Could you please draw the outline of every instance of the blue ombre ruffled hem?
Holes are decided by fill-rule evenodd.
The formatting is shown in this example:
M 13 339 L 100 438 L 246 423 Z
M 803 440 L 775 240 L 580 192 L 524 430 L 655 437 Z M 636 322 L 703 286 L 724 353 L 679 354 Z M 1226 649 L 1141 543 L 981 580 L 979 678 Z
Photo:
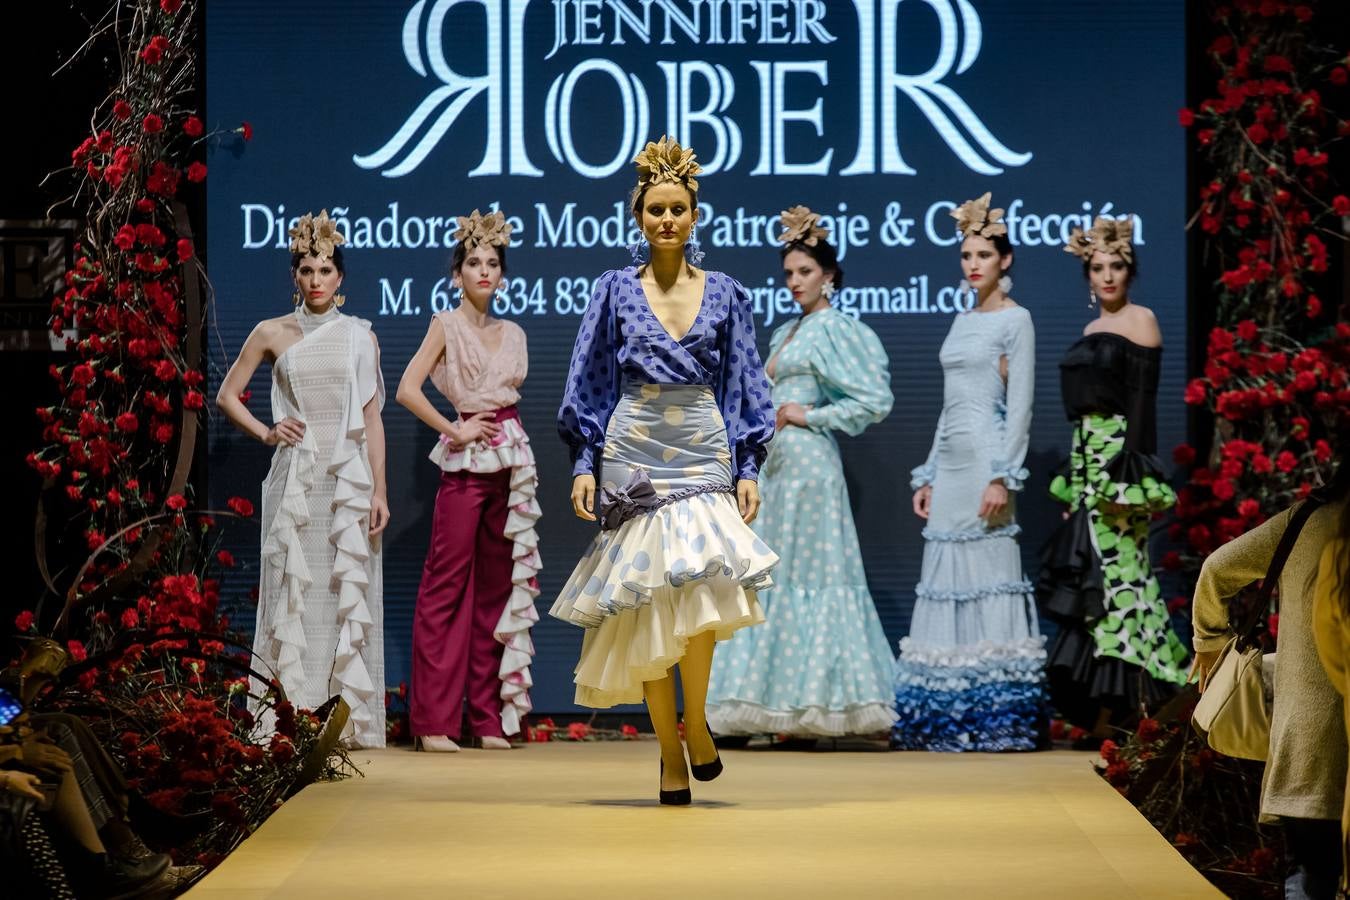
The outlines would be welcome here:
M 1037 636 L 1009 644 L 942 649 L 917 646 L 908 638 L 901 642 L 901 656 L 897 663 L 896 696 L 898 718 L 891 732 L 891 748 L 901 750 L 1002 752 L 1036 750 L 1040 742 L 1046 706 L 1046 696 L 1042 673 L 1045 663 L 1044 639 Z

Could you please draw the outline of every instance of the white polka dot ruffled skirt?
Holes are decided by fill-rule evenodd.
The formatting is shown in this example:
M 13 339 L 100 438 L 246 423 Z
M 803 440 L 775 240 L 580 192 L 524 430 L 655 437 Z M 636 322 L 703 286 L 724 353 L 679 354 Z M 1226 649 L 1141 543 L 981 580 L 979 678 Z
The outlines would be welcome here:
M 718 640 L 727 640 L 738 629 L 765 621 L 756 593 L 772 586 L 771 572 L 779 558 L 741 519 L 737 506 L 726 428 L 710 387 L 699 385 L 646 385 L 628 385 L 607 426 L 597 506 L 602 528 L 575 569 L 549 612 L 586 629 L 580 659 L 575 669 L 576 703 L 594 708 L 643 702 L 643 682 L 661 678 L 683 655 L 689 638 L 713 630 Z

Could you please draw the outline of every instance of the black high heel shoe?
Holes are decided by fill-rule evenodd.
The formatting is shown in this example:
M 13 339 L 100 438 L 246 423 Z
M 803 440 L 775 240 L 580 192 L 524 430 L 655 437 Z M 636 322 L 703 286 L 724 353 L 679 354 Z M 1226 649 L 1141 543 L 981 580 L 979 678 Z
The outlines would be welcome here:
M 659 801 L 661 805 L 690 805 L 692 802 L 692 795 L 690 789 L 686 787 L 683 789 L 671 790 L 659 789 Z M 664 760 L 660 760 L 660 768 L 662 777 L 664 773 Z
M 723 764 L 718 753 L 713 761 L 705 764 L 690 764 L 690 770 L 693 778 L 703 782 L 713 781 L 723 772 Z M 709 738 L 716 744 L 715 739 L 708 725 Z

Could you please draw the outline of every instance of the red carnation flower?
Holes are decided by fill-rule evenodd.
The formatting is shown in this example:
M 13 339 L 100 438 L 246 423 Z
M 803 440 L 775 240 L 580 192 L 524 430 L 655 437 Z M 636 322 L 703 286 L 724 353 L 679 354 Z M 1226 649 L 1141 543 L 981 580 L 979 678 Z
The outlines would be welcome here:
M 145 133 L 152 134 L 162 131 L 164 125 L 162 117 L 155 113 L 151 113 L 146 115 L 142 121 L 142 127 Z
M 1188 444 L 1184 443 L 1176 446 L 1173 450 L 1173 459 L 1176 464 L 1180 466 L 1188 466 L 1194 463 L 1196 456 L 1195 448 Z
M 236 561 L 234 557 L 230 551 L 223 549 L 216 554 L 216 559 L 222 566 L 231 567 L 235 565 Z
M 1291 452 L 1287 450 L 1282 452 L 1275 458 L 1275 464 L 1283 473 L 1288 473 L 1297 467 L 1298 463 L 1297 457 Z
M 35 617 L 33 611 L 24 610 L 17 615 L 14 621 L 14 625 L 17 631 L 24 633 L 29 631 L 33 626 Z
M 243 139 L 247 142 L 252 140 L 253 136 L 253 129 L 250 123 L 244 120 L 238 130 L 242 135 Z
M 1227 478 L 1220 478 L 1215 480 L 1211 486 L 1212 492 L 1216 499 L 1223 501 L 1231 500 L 1236 493 L 1235 486 L 1231 480 Z
M 152 38 L 141 52 L 140 57 L 147 65 L 156 65 L 162 61 L 164 55 L 171 46 L 167 38 L 162 35 L 157 35 Z
M 1207 388 L 1203 379 L 1194 379 L 1186 386 L 1184 397 L 1184 401 L 1189 405 L 1197 405 L 1202 404 L 1206 401 L 1208 394 Z
M 171 424 L 163 423 L 156 426 L 153 431 L 153 436 L 156 441 L 163 444 L 169 443 L 174 437 L 174 429 Z
M 1332 206 L 1333 210 L 1337 215 L 1344 216 L 1350 215 L 1350 198 L 1345 195 L 1336 195 L 1332 201 Z
M 183 0 L 160 0 L 160 6 L 164 13 L 171 15 L 175 14 L 182 6 Z
M 193 390 L 187 392 L 184 397 L 184 407 L 193 410 L 199 410 L 204 408 L 204 396 L 198 391 Z
M 1317 296 L 1313 295 L 1308 298 L 1306 306 L 1306 311 L 1308 318 L 1316 318 L 1320 316 L 1322 312 L 1322 304 L 1320 300 Z
M 1338 66 L 1332 69 L 1329 74 L 1329 80 L 1334 84 L 1338 86 L 1344 86 L 1350 79 L 1350 74 L 1348 74 L 1346 68 Z
M 1182 108 L 1178 114 L 1179 123 L 1183 127 L 1189 128 L 1194 124 L 1195 118 L 1193 111 L 1187 108 Z
M 186 238 L 180 238 L 177 243 L 177 254 L 180 262 L 185 262 L 191 259 L 194 254 L 194 248 L 191 240 Z
M 1238 337 L 1244 341 L 1251 342 L 1258 338 L 1259 330 L 1257 325 L 1252 319 L 1246 319 L 1239 323 L 1236 329 Z
M 128 629 L 135 628 L 139 625 L 139 614 L 135 608 L 128 608 L 123 610 L 120 620 L 123 627 Z
M 129 120 L 133 113 L 132 107 L 124 100 L 120 99 L 114 102 L 113 113 L 118 120 L 123 121 Z
M 248 499 L 240 497 L 232 497 L 227 502 L 227 506 L 238 515 L 244 517 L 251 517 L 254 513 L 254 505 Z
M 1108 763 L 1112 763 L 1116 762 L 1118 758 L 1119 748 L 1116 742 L 1110 739 L 1105 739 L 1100 746 L 1100 757 Z
M 1161 561 L 1162 567 L 1169 571 L 1175 571 L 1181 568 L 1182 562 L 1181 556 L 1176 550 L 1166 552 Z
M 187 502 L 184 496 L 180 494 L 173 494 L 165 500 L 165 505 L 170 509 L 176 511 L 180 511 L 186 508 Z
M 113 239 L 116 246 L 123 251 L 128 251 L 132 250 L 136 242 L 136 231 L 135 227 L 129 224 L 124 224 L 118 231 Z
M 1238 511 L 1240 515 L 1247 519 L 1254 519 L 1260 514 L 1260 506 L 1258 501 L 1252 498 L 1248 498 L 1241 501 L 1238 506 Z
M 201 136 L 204 131 L 204 126 L 200 118 L 193 116 L 189 116 L 184 122 L 182 127 L 185 134 L 194 138 Z
M 123 413 L 116 417 L 115 424 L 118 430 L 125 432 L 134 432 L 139 428 L 139 423 L 138 419 L 134 413 L 128 411 Z
M 84 661 L 87 657 L 87 652 L 82 642 L 76 639 L 70 639 L 67 643 L 67 648 L 72 658 L 77 662 Z
M 199 183 L 203 181 L 207 175 L 207 166 L 199 162 L 194 162 L 189 165 L 186 174 L 187 178 L 190 182 Z

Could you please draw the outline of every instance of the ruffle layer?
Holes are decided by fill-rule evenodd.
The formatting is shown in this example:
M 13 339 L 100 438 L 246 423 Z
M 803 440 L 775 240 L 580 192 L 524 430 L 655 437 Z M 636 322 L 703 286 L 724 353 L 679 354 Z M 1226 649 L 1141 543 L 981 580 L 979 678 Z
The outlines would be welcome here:
M 927 463 L 921 466 L 911 469 L 911 477 L 910 486 L 912 490 L 917 490 L 923 486 L 932 484 L 936 477 L 937 466 L 933 463 Z
M 336 480 L 330 540 L 335 549 L 332 579 L 337 582 L 339 632 L 333 674 L 351 710 L 350 719 L 354 741 L 361 746 L 384 746 L 385 736 L 371 711 L 383 702 L 383 685 L 374 685 L 365 661 L 365 651 L 374 620 L 367 601 L 370 585 L 368 573 L 372 547 L 368 529 L 374 480 L 364 449 L 366 432 L 363 404 L 357 379 L 351 377 L 345 422 L 341 430 L 327 470 Z M 367 340 L 365 332 L 359 331 L 354 339 Z
M 1030 473 L 1027 468 L 1004 460 L 993 460 L 991 464 L 991 479 L 1002 479 L 1008 491 L 1021 491 Z
M 957 531 L 942 531 L 927 527 L 923 529 L 922 536 L 926 541 L 942 543 L 962 543 L 985 540 L 1002 537 L 1015 537 L 1021 534 L 1020 525 L 1014 523 L 1002 527 L 990 529 L 986 528 L 980 528 Z
M 314 472 L 318 455 L 316 441 L 311 430 L 307 429 L 301 441 L 285 452 L 287 470 L 284 477 L 282 495 L 268 531 L 263 539 L 261 553 L 281 575 L 279 601 L 270 609 L 270 618 L 264 625 L 270 638 L 277 644 L 277 679 L 289 696 L 300 696 L 304 683 L 303 655 L 307 645 L 303 622 L 306 592 L 314 581 L 305 558 L 300 531 L 310 520 L 306 495 L 314 482 Z
M 1044 638 L 1032 637 L 1004 644 L 988 642 L 962 647 L 934 647 L 918 645 L 909 638 L 901 640 L 897 672 L 897 721 L 892 731 L 891 744 L 894 749 L 997 752 L 1034 750 L 1042 743 L 1045 697 L 1042 671 L 1045 663 Z
M 537 577 L 542 568 L 536 524 L 542 514 L 537 498 L 538 483 L 536 463 L 528 436 L 517 418 L 503 418 L 501 435 L 491 445 L 473 444 L 454 451 L 442 437 L 428 457 L 446 472 L 466 471 L 476 474 L 490 474 L 506 470 L 511 472 L 507 519 L 503 533 L 513 544 L 512 592 L 494 630 L 494 638 L 505 646 L 499 671 L 502 725 L 505 735 L 520 733 L 521 719 L 533 708 L 528 694 L 532 684 L 530 668 L 535 651 L 530 632 L 539 617 L 534 601 L 540 592 Z
M 647 514 L 627 520 L 616 529 L 598 534 L 562 589 L 549 614 L 589 629 L 599 627 L 618 612 L 641 609 L 651 604 L 656 593 L 663 588 L 678 588 L 724 579 L 737 585 L 741 593 L 764 590 L 772 586 L 771 569 L 778 563 L 778 556 L 742 521 L 732 494 L 706 493 L 680 500 Z
M 764 604 L 767 620 L 764 626 L 740 634 L 719 650 L 714 663 L 707 701 L 709 721 L 719 733 L 785 733 L 832 735 L 885 732 L 894 720 L 893 705 L 894 656 L 865 583 L 815 587 L 780 582 Z
M 1091 524 L 1087 507 L 1080 507 L 1058 526 L 1041 550 L 1041 563 L 1036 592 L 1039 605 L 1044 614 L 1062 625 L 1093 623 L 1105 615 L 1104 578 L 1099 558 L 1091 538 Z
M 1110 501 L 1119 505 L 1142 506 L 1153 512 L 1169 509 L 1176 503 L 1175 491 L 1168 485 L 1160 462 L 1155 455 L 1123 449 L 1105 466 L 1104 471 L 1110 479 Z
M 1096 656 L 1096 641 L 1085 628 L 1080 626 L 1067 626 L 1061 630 L 1049 653 L 1047 665 L 1051 702 L 1057 712 L 1073 724 L 1090 729 L 1095 725 L 1100 709 L 1104 706 L 1125 717 L 1137 715 L 1140 709 L 1156 710 L 1176 694 L 1177 686 L 1153 677 L 1142 667 L 1111 656 Z
M 729 639 L 735 630 L 764 622 L 764 614 L 753 590 L 748 590 L 735 580 L 719 574 L 675 587 L 663 585 L 652 588 L 646 602 L 620 615 L 603 616 L 600 625 L 585 632 L 580 659 L 575 669 L 575 702 L 594 709 L 643 702 L 643 682 L 660 679 L 683 657 L 689 638 L 711 630 L 719 641 Z
M 869 703 L 837 710 L 819 706 L 788 710 L 777 710 L 738 700 L 729 700 L 709 708 L 707 713 L 710 726 L 717 734 L 777 734 L 814 735 L 834 737 L 853 734 L 860 735 L 874 734 L 890 730 L 898 716 L 890 703 Z
M 995 596 L 1024 595 L 1032 592 L 1035 588 L 1029 580 L 1023 579 L 1016 581 L 1008 582 L 967 590 L 945 590 L 933 588 L 923 583 L 916 586 L 916 597 L 920 599 L 945 602 L 963 603 Z

